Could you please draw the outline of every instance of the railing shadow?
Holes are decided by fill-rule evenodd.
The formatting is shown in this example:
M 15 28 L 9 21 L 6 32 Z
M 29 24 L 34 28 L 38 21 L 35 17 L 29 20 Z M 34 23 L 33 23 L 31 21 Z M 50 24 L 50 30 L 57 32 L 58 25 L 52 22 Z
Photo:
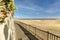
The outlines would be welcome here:
M 39 40 L 27 30 L 19 24 L 17 23 L 16 23 L 23 31 L 25 35 L 30 39 L 28 40 Z M 21 40 L 21 39 L 20 38 L 20 40 Z
M 60 36 L 58 36 L 54 34 L 47 31 L 45 31 L 41 29 L 39 29 L 33 26 L 20 22 L 19 23 L 20 25 L 26 29 L 36 37 L 40 40 L 60 40 Z

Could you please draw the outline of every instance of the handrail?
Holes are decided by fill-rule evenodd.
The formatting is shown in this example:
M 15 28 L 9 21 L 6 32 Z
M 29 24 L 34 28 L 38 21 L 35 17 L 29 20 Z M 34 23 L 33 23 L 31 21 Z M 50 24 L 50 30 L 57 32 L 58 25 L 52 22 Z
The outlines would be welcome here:
M 51 35 L 55 37 L 59 38 L 59 39 L 56 39 L 59 40 L 60 39 L 60 38 L 60 37 L 60 36 L 58 36 L 54 34 L 49 32 L 50 31 L 45 31 L 41 29 L 39 29 L 36 27 L 34 27 L 30 25 L 30 27 L 32 27 L 36 29 L 34 30 L 39 30 L 43 32 L 47 33 L 47 40 L 49 40 L 49 34 L 51 37 Z M 52 40 L 56 40 L 55 38 Z
M 58 36 L 54 34 L 49 32 L 50 31 L 45 31 L 41 29 L 39 29 L 31 25 L 30 25 L 20 22 L 21 23 L 29 27 L 30 32 L 31 31 L 30 28 L 31 27 L 35 29 L 35 36 L 38 35 L 36 33 L 37 31 L 36 30 L 38 30 L 47 34 L 46 37 L 47 39 L 45 40 L 60 40 L 60 36 Z M 25 29 L 27 28 L 25 27 L 24 27 Z M 40 37 L 39 34 L 38 36 Z M 42 37 L 41 36 L 41 38 L 42 38 Z M 43 40 L 44 40 L 44 39 L 43 38 Z
M 60 36 L 58 36 L 54 34 L 49 32 L 50 31 L 45 31 L 41 29 L 38 29 L 37 27 L 33 27 L 35 28 L 43 32 L 48 33 L 55 36 L 60 38 Z M 30 26 L 32 27 L 34 26 Z

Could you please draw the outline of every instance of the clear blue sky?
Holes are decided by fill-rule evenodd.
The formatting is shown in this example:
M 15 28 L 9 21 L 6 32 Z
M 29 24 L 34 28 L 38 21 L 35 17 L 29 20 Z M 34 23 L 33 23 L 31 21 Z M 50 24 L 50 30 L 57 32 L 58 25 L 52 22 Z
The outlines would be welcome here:
M 34 18 L 60 18 L 60 0 L 15 0 L 15 5 L 17 6 L 17 10 L 15 10 L 15 16 L 13 17 L 23 19 L 27 18 L 31 18 L 29 19 Z

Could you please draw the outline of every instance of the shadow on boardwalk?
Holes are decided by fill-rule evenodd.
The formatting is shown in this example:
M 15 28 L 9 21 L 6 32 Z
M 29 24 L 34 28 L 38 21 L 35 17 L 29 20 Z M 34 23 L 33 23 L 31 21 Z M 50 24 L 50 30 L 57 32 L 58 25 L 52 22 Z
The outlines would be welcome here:
M 23 27 L 19 24 L 17 24 L 24 32 L 27 37 L 31 40 L 39 40 L 37 38 L 28 31 Z

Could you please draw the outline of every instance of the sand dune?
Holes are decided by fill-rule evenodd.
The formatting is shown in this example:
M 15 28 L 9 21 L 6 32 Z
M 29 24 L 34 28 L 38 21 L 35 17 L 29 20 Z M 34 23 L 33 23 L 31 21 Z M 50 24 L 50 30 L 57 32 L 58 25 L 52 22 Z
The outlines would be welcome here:
M 48 31 L 57 35 L 60 36 L 60 20 L 17 20 L 19 21 L 33 26 L 43 30 Z

